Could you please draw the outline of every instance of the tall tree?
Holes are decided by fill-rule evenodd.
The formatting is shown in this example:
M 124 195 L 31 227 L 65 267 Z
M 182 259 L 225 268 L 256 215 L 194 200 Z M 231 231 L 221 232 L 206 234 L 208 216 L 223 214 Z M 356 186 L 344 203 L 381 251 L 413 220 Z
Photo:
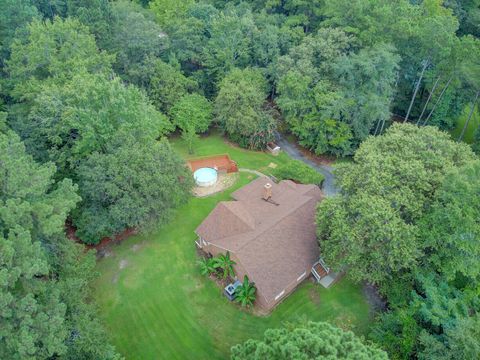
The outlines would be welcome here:
M 447 173 L 455 167 L 464 165 L 475 157 L 467 145 L 453 142 L 448 135 L 432 127 L 419 128 L 413 125 L 403 125 L 395 124 L 382 136 L 367 139 L 356 152 L 353 163 L 338 165 L 337 181 L 343 191 L 340 196 L 322 201 L 319 207 L 317 217 L 319 244 L 326 261 L 333 267 L 348 266 L 350 276 L 358 280 L 365 280 L 380 284 L 384 284 L 401 270 L 413 270 L 422 255 L 424 244 L 422 237 L 418 236 L 418 222 L 428 208 L 433 202 L 435 193 L 440 187 Z
M 172 123 L 182 130 L 182 137 L 186 140 L 190 153 L 194 152 L 193 142 L 199 133 L 203 133 L 207 131 L 212 120 L 213 114 L 213 106 L 206 98 L 198 94 L 190 94 L 183 97 L 171 108 Z
M 474 282 L 480 275 L 480 266 L 478 262 L 480 250 L 480 184 L 478 180 L 480 175 L 480 163 L 478 160 L 454 170 L 446 176 L 441 187 L 437 191 L 437 198 L 430 211 L 421 222 L 421 237 L 425 240 L 426 256 L 425 262 L 429 264 L 446 279 L 453 280 L 460 274 Z
M 264 108 L 264 103 L 267 96 L 267 84 L 261 72 L 254 69 L 248 68 L 243 70 L 237 69 L 232 70 L 222 81 L 220 85 L 220 89 L 215 101 L 214 107 L 215 119 L 228 135 L 242 146 L 250 148 L 264 148 L 267 142 L 273 139 L 275 127 L 275 122 L 273 118 Z

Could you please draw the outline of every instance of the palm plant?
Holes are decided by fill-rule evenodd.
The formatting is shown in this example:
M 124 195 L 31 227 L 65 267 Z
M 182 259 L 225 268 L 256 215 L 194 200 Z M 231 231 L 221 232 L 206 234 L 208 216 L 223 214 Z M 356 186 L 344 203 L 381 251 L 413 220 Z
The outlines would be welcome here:
M 235 276 L 234 275 L 234 270 L 233 266 L 237 263 L 231 259 L 229 251 L 227 251 L 225 255 L 221 254 L 217 257 L 215 261 L 218 268 L 222 269 L 223 273 L 223 278 L 225 279 L 230 276 L 231 277 Z
M 217 265 L 216 258 L 203 258 L 198 261 L 198 262 L 200 269 L 200 273 L 203 275 L 209 275 L 215 272 L 218 266 Z
M 236 295 L 235 300 L 241 304 L 243 306 L 248 307 L 252 306 L 256 299 L 256 288 L 254 284 L 255 283 L 250 282 L 247 275 L 245 275 L 244 278 L 242 285 L 238 286 L 236 290 L 235 295 Z

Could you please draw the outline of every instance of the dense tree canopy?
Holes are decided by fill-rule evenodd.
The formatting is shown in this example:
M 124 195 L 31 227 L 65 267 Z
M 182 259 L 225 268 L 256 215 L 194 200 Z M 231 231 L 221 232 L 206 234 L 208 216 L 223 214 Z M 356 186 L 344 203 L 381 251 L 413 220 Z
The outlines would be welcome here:
M 169 220 L 173 210 L 188 199 L 193 181 L 189 171 L 180 157 L 173 152 L 166 141 L 145 143 L 131 136 L 119 138 L 108 146 L 105 153 L 94 152 L 82 163 L 78 171 L 79 185 L 79 192 L 83 200 L 73 217 L 74 223 L 79 229 L 78 233 L 85 241 L 93 243 L 97 242 L 103 237 L 118 233 L 127 228 L 150 229 Z
M 30 100 L 40 92 L 40 87 L 47 82 L 52 82 L 56 84 L 61 84 L 70 79 L 77 73 L 83 70 L 88 73 L 109 73 L 113 57 L 98 51 L 94 38 L 89 32 L 88 28 L 75 19 L 62 20 L 56 17 L 53 21 L 47 20 L 43 22 L 36 20 L 28 25 L 26 37 L 21 34 L 14 40 L 11 50 L 11 56 L 7 63 L 6 70 L 9 76 L 8 83 L 13 97 L 18 100 Z
M 419 237 L 417 222 L 432 203 L 434 195 L 443 182 L 446 174 L 455 167 L 463 165 L 475 157 L 467 145 L 453 142 L 448 135 L 432 127 L 419 128 L 413 125 L 393 125 L 384 135 L 367 139 L 360 147 L 354 157 L 354 163 L 340 164 L 337 171 L 338 183 L 342 189 L 341 196 L 325 200 L 320 205 L 317 219 L 319 242 L 323 254 L 332 265 L 347 266 L 352 277 L 378 283 L 386 282 L 394 273 L 404 269 L 415 267 L 424 247 L 423 238 Z
M 218 123 L 230 137 L 244 147 L 253 148 L 264 148 L 267 142 L 272 140 L 275 129 L 275 121 L 268 111 L 265 110 L 265 99 L 267 95 L 267 84 L 261 72 L 254 69 L 247 68 L 243 70 L 235 69 L 230 72 L 221 83 L 219 93 L 215 100 L 215 118 Z
M 432 266 L 447 279 L 452 280 L 460 274 L 474 281 L 480 277 L 480 265 L 478 261 L 480 253 L 480 163 L 478 160 L 462 167 L 455 169 L 445 177 L 442 185 L 436 193 L 436 200 L 428 214 L 422 219 L 420 236 L 424 239 L 427 253 L 427 260 Z
M 61 357 L 67 359 L 99 357 L 109 359 L 117 357 L 112 348 L 103 341 L 104 334 L 98 322 L 93 308 L 84 302 L 89 295 L 88 281 L 91 277 L 94 260 L 92 254 L 82 255 L 82 250 L 64 238 L 64 223 L 69 212 L 80 199 L 76 193 L 77 187 L 67 178 L 56 184 L 53 179 L 55 168 L 51 162 L 41 165 L 35 163 L 15 133 L 8 131 L 0 134 L 0 162 L 2 166 L 0 174 L 0 279 L 0 357 L 6 359 L 21 359 Z
M 309 322 L 294 328 L 290 328 L 270 329 L 266 331 L 262 340 L 249 340 L 244 343 L 232 347 L 232 359 L 236 360 L 285 359 L 309 359 L 316 358 L 349 359 L 388 359 L 387 354 L 374 346 L 365 344 L 351 332 L 346 332 L 327 323 L 323 322 Z
M 40 94 L 35 98 L 29 115 L 22 127 L 21 133 L 28 134 L 27 143 L 38 154 L 39 158 L 55 161 L 58 166 L 67 173 L 76 167 L 79 162 L 94 151 L 103 151 L 109 143 L 122 134 L 133 134 L 138 141 L 145 142 L 156 139 L 170 129 L 170 124 L 164 115 L 156 111 L 144 94 L 136 87 L 123 85 L 119 78 L 109 79 L 99 75 L 89 75 L 80 73 L 75 76 L 63 86 L 53 85 L 42 86 Z

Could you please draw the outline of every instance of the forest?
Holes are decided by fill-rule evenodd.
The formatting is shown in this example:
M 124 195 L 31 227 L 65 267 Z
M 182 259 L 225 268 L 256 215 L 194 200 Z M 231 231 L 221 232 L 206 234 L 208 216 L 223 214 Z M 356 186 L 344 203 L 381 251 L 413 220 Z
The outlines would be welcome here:
M 84 248 L 130 228 L 146 233 L 170 222 L 177 209 L 190 201 L 193 179 L 181 156 L 172 146 L 171 137 L 180 136 L 192 154 L 200 137 L 216 128 L 233 143 L 248 150 L 262 150 L 281 133 L 294 137 L 300 146 L 315 155 L 343 160 L 334 168 L 340 194 L 322 201 L 317 210 L 319 248 L 333 268 L 346 269 L 354 282 L 374 284 L 387 306 L 375 319 L 366 338 L 358 340 L 325 323 L 309 323 L 265 333 L 265 340 L 253 339 L 232 348 L 232 359 L 302 359 L 321 344 L 320 333 L 342 348 L 336 358 L 356 355 L 382 359 L 480 359 L 480 122 L 480 0 L 471 0 L 87 0 L 0 0 L 0 359 L 122 359 L 102 325 L 90 284 L 96 277 L 95 253 Z M 74 228 L 78 243 L 66 237 L 65 227 Z M 310 339 L 310 350 L 299 333 Z

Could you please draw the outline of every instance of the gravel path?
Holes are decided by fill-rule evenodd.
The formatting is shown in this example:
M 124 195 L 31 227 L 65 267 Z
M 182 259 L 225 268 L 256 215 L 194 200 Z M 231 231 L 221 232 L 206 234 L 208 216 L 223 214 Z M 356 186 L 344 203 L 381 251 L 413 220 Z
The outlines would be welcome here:
M 325 179 L 322 186 L 322 189 L 326 196 L 333 196 L 339 192 L 339 188 L 335 184 L 335 177 L 333 173 L 333 167 L 326 165 L 320 165 L 309 159 L 303 155 L 299 149 L 295 145 L 291 143 L 286 139 L 279 133 L 277 131 L 276 136 L 276 142 L 281 148 L 284 151 L 288 154 L 293 158 L 301 161 L 305 163 L 324 175 Z

